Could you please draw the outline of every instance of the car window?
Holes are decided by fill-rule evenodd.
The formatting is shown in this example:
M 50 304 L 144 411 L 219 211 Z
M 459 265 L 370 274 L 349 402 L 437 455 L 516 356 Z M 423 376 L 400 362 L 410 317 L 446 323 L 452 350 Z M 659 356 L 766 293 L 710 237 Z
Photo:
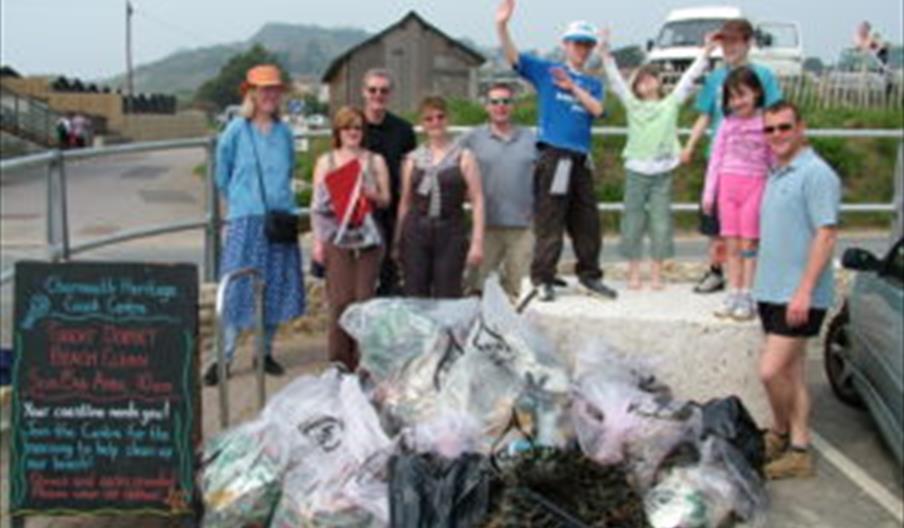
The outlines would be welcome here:
M 891 251 L 887 257 L 884 275 L 893 279 L 899 286 L 904 285 L 904 239 L 901 239 Z
M 798 35 L 796 27 L 790 24 L 767 23 L 758 27 L 757 41 L 759 46 L 763 47 L 782 48 L 793 48 L 799 45 Z
M 702 46 L 704 43 L 704 37 L 709 32 L 719 30 L 722 26 L 725 20 L 709 19 L 688 20 L 669 22 L 663 27 L 657 40 L 657 46 L 661 48 L 692 46 Z

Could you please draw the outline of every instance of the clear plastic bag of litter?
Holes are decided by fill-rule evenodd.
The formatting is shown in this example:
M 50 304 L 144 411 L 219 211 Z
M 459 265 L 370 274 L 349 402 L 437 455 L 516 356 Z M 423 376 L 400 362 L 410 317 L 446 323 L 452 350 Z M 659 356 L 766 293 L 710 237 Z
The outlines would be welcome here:
M 214 438 L 205 446 L 200 483 L 205 509 L 203 524 L 204 528 L 230 528 L 268 521 L 280 496 L 282 480 L 288 467 L 289 454 L 288 433 L 276 425 L 260 419 L 236 427 Z
M 368 372 L 377 384 L 400 372 L 409 362 L 431 350 L 437 334 L 447 334 L 460 343 L 464 341 L 479 311 L 479 300 L 473 298 L 435 301 L 420 299 L 389 298 L 372 300 L 347 307 L 340 319 L 340 324 L 358 343 L 361 354 L 360 367 Z
M 353 472 L 342 475 L 335 480 L 314 484 L 304 467 L 295 468 L 287 474 L 281 498 L 276 506 L 270 528 L 296 528 L 301 527 L 334 528 L 381 528 L 389 525 L 389 502 L 387 477 L 388 451 L 376 454 Z
M 651 379 L 613 356 L 607 369 L 585 374 L 575 382 L 572 393 L 571 417 L 580 446 L 587 456 L 603 465 L 624 464 L 635 486 L 642 492 L 652 486 L 663 464 L 676 447 L 684 443 L 696 444 L 702 425 L 702 417 L 699 408 L 692 404 L 671 399 L 668 389 L 658 384 L 650 385 L 647 380 Z
M 736 449 L 720 437 L 710 437 L 699 446 L 700 459 L 697 463 L 671 468 L 644 497 L 645 508 L 649 522 L 655 528 L 702 528 L 731 525 L 738 521 L 744 522 L 748 526 L 765 527 L 768 499 L 761 479 L 742 458 L 730 451 Z
M 559 359 L 552 344 L 516 313 L 495 277 L 491 277 L 485 284 L 479 317 L 473 326 L 463 347 L 462 355 L 449 370 L 440 397 L 443 406 L 465 411 L 480 421 L 484 442 L 482 451 L 486 453 L 492 442 L 504 431 L 510 420 L 513 407 L 520 408 L 533 419 L 532 425 L 541 443 L 552 445 L 562 445 L 568 436 L 563 424 L 570 383 L 564 363 Z
M 302 377 L 281 390 L 265 408 L 264 415 L 266 419 L 279 422 L 289 431 L 290 467 L 286 476 L 282 497 L 274 515 L 274 526 L 383 526 L 388 519 L 388 506 L 381 509 L 379 505 L 387 502 L 384 482 L 380 481 L 373 467 L 381 467 L 375 460 L 385 459 L 392 450 L 393 444 L 381 428 L 378 416 L 362 390 L 357 376 L 338 373 L 337 369 L 331 369 L 318 377 Z
M 414 453 L 432 453 L 437 454 L 447 459 L 453 459 L 467 452 L 476 452 L 479 448 L 481 434 L 479 421 L 471 415 L 461 410 L 443 409 L 436 416 L 423 422 L 415 424 L 402 431 L 401 440 L 406 449 Z
M 291 466 L 305 466 L 314 482 L 323 482 L 360 466 L 375 453 L 390 448 L 393 444 L 382 429 L 375 410 L 362 391 L 358 378 L 353 375 L 343 374 L 333 367 L 318 377 L 304 376 L 292 382 L 276 394 L 263 411 L 263 419 L 278 424 L 288 431 L 289 459 Z

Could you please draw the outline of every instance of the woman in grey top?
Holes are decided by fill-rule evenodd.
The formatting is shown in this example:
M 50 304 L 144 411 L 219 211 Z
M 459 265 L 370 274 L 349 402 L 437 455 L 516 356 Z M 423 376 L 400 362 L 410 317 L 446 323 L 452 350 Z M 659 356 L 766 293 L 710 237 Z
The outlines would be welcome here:
M 342 363 L 352 371 L 356 368 L 359 360 L 355 342 L 338 324 L 339 317 L 348 305 L 370 299 L 375 293 L 384 244 L 378 227 L 369 211 L 376 207 L 384 207 L 391 201 L 386 163 L 381 156 L 362 148 L 364 116 L 360 110 L 344 106 L 335 115 L 333 125 L 333 148 L 318 159 L 314 171 L 314 191 L 311 205 L 314 240 L 313 259 L 325 267 L 329 315 L 328 347 L 330 360 Z M 356 174 L 354 181 L 347 177 Z
M 465 265 L 478 267 L 483 259 L 484 203 L 478 166 L 472 153 L 454 143 L 447 130 L 447 107 L 444 98 L 428 97 L 420 105 L 420 114 L 427 141 L 407 157 L 403 167 L 402 187 L 396 236 L 404 279 L 403 291 L 407 296 L 445 298 L 461 297 Z M 467 224 L 463 208 L 465 198 L 472 203 L 471 237 L 468 241 Z

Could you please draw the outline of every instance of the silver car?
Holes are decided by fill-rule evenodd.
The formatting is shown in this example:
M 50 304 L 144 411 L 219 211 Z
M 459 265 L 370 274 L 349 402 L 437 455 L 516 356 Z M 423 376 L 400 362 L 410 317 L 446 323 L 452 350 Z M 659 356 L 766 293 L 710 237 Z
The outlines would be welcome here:
M 881 260 L 864 249 L 851 248 L 844 253 L 842 263 L 844 267 L 857 272 L 841 311 L 830 322 L 824 345 L 824 356 L 826 372 L 834 393 L 840 400 L 851 405 L 865 405 L 875 420 L 882 435 L 900 464 L 904 464 L 904 237 L 902 237 Z

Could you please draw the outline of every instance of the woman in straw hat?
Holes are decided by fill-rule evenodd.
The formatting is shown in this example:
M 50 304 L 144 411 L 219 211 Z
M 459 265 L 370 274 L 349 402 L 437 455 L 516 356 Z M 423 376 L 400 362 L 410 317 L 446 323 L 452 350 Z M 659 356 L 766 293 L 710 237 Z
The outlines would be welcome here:
M 285 369 L 272 358 L 272 343 L 278 324 L 302 315 L 305 304 L 300 249 L 296 240 L 285 242 L 269 240 L 265 228 L 265 216 L 268 211 L 295 212 L 296 204 L 291 184 L 294 167 L 294 144 L 292 132 L 278 117 L 284 86 L 280 70 L 274 65 L 260 65 L 250 69 L 241 88 L 244 97 L 240 117 L 230 122 L 219 138 L 217 150 L 216 183 L 226 200 L 228 210 L 224 252 L 221 269 L 223 274 L 242 268 L 256 268 L 265 280 L 264 301 L 264 339 L 266 350 L 264 369 L 270 375 L 281 375 Z M 227 364 L 233 360 L 239 331 L 255 326 L 255 316 L 252 286 L 249 279 L 239 279 L 227 292 L 225 308 L 225 350 Z M 209 365 L 204 377 L 205 384 L 212 385 L 219 382 L 217 364 Z

